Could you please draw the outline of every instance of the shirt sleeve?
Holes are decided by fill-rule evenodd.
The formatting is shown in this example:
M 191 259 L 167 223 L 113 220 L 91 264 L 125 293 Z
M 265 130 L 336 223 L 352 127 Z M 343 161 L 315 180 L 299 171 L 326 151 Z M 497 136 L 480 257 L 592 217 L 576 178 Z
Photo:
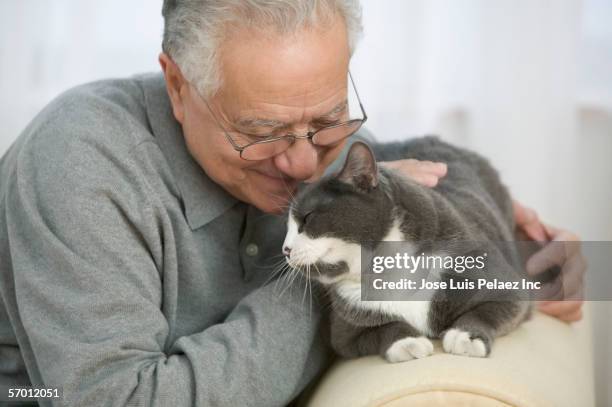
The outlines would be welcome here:
M 22 153 L 5 198 L 9 243 L 16 303 L 23 334 L 19 344 L 25 359 L 29 361 L 33 385 L 62 387 L 64 399 L 52 405 L 87 406 L 201 406 L 284 405 L 294 398 L 323 367 L 327 360 L 327 346 L 319 330 L 320 317 L 315 304 L 311 309 L 299 292 L 289 290 L 279 297 L 272 284 L 260 288 L 243 299 L 223 322 L 168 344 L 169 324 L 162 311 L 163 301 L 159 230 L 156 225 L 165 221 L 159 208 L 147 200 L 150 193 L 136 165 L 132 165 L 129 156 L 119 157 L 89 141 L 32 149 Z

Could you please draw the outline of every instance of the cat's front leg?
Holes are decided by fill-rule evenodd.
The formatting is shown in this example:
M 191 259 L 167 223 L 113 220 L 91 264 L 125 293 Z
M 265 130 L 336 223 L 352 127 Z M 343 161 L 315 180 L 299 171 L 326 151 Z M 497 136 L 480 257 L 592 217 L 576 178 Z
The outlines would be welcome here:
M 427 338 L 423 336 L 414 337 L 410 336 L 395 341 L 384 351 L 384 356 L 387 361 L 393 363 L 402 362 L 414 359 L 424 358 L 432 354 L 434 349 L 432 342 Z
M 444 332 L 442 339 L 443 349 L 448 353 L 465 356 L 476 357 L 487 357 L 490 353 L 491 346 L 493 341 L 492 337 L 482 330 L 474 326 L 470 327 L 457 328 L 451 328 Z
M 377 328 L 376 327 L 379 340 L 379 350 L 381 354 L 388 362 L 395 363 L 407 361 L 426 357 L 432 355 L 434 348 L 432 342 L 427 338 L 419 333 L 416 329 L 406 322 L 400 321 L 391 322 Z
M 379 354 L 388 361 L 393 363 L 406 361 L 431 355 L 433 351 L 433 345 L 429 339 L 420 335 L 411 325 L 402 321 L 391 321 L 375 326 L 357 326 L 332 313 L 332 346 L 339 355 L 350 358 Z
M 489 357 L 495 336 L 505 333 L 517 326 L 523 319 L 525 308 L 516 302 L 504 301 L 492 302 L 483 302 L 462 315 L 453 323 L 451 327 L 441 334 L 443 349 L 448 353 L 459 355 L 475 357 Z

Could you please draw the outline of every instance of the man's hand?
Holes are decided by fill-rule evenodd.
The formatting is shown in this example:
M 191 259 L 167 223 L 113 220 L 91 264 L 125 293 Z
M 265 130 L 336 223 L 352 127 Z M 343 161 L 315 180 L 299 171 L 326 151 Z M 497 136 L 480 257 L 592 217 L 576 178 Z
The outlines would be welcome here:
M 395 170 L 422 185 L 430 187 L 436 186 L 440 178 L 444 177 L 447 172 L 447 166 L 445 163 L 428 161 L 421 161 L 413 159 L 402 159 L 402 160 L 383 162 L 379 162 L 378 164 L 390 169 Z
M 539 301 L 538 310 L 567 322 L 579 321 L 582 317 L 584 274 L 587 268 L 586 261 L 580 249 L 580 240 L 578 236 L 570 232 L 542 223 L 534 211 L 514 201 L 514 213 L 517 226 L 532 240 L 543 242 L 550 242 L 528 259 L 526 267 L 529 275 L 536 275 L 556 265 L 561 266 L 560 280 L 558 286 L 562 295 L 563 301 Z

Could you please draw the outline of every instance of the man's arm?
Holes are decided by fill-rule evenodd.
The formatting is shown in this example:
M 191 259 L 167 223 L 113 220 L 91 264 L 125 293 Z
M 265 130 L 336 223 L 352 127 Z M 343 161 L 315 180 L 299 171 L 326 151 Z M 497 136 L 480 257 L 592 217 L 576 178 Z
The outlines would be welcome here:
M 289 290 L 279 297 L 273 286 L 265 286 L 245 297 L 223 322 L 169 344 L 170 328 L 166 315 L 172 311 L 164 300 L 161 262 L 165 260 L 155 225 L 165 221 L 161 209 L 145 199 L 150 195 L 146 183 L 136 182 L 141 175 L 128 157 L 110 159 L 98 152 L 88 152 L 86 146 L 77 150 L 86 156 L 77 156 L 69 151 L 72 146 L 64 145 L 63 156 L 47 149 L 22 154 L 6 198 L 6 210 L 14 287 L 14 320 L 19 322 L 19 343 L 35 386 L 57 386 L 63 388 L 64 399 L 60 405 L 81 406 L 113 405 L 179 406 L 230 405 L 279 405 L 288 403 L 324 365 L 326 352 L 322 337 L 317 330 L 320 315 L 301 299 L 301 292 Z

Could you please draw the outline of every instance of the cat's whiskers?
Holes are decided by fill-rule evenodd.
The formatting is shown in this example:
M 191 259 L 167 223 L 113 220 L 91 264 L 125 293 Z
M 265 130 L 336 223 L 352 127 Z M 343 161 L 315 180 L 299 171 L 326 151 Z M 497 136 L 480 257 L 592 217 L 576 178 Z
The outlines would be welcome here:
M 294 274 L 293 278 L 291 279 L 290 284 L 294 284 L 293 283 L 297 275 L 298 274 L 303 274 L 303 269 L 304 265 L 299 262 L 297 263 L 299 264 L 298 269 L 299 273 L 298 273 Z
M 275 204 L 276 208 L 281 210 L 281 212 L 284 212 L 294 203 L 295 199 L 292 195 L 289 196 L 289 200 L 287 200 L 287 197 L 272 193 L 269 193 L 270 196 L 279 200 L 274 202 L 276 203 Z
M 322 274 L 319 269 L 316 263 L 313 263 L 313 267 L 314 266 L 316 271 L 317 271 L 319 277 L 323 276 L 322 275 Z
M 282 180 L 284 186 L 290 197 L 290 203 L 294 203 L 295 201 L 295 196 L 289 188 L 284 178 Z
M 269 279 L 271 281 L 276 277 L 277 277 L 275 283 L 275 290 L 279 289 L 278 288 L 279 283 L 285 278 L 288 273 L 288 270 L 290 273 L 290 266 L 287 264 L 286 264 L 279 266 L 279 267 L 273 274 Z
M 304 290 L 302 298 L 302 304 L 303 306 L 304 302 L 306 296 L 308 285 L 308 281 L 309 281 L 308 277 L 309 271 L 309 265 L 307 265 L 306 268 L 306 274 L 303 274 L 303 278 L 304 276 L 306 279 L 304 287 Z
M 283 213 L 287 213 L 290 207 L 290 204 L 275 204 L 275 208 L 278 209 L 279 212 Z M 278 216 L 275 214 L 267 214 L 263 216 Z
M 276 277 L 281 275 L 289 266 L 286 262 L 287 261 L 283 258 L 276 262 L 270 275 L 262 285 L 263 286 L 267 285 L 269 283 Z
M 309 289 L 309 300 L 310 298 L 309 305 L 309 319 L 313 318 L 312 317 L 312 297 L 313 299 L 312 290 L 312 282 L 310 274 L 310 269 L 309 267 L 308 274 L 308 279 L 307 281 Z M 316 268 L 316 264 L 312 264 L 315 266 Z
M 281 292 L 278 294 L 280 298 L 290 287 L 295 285 L 299 274 L 299 281 L 304 281 L 304 287 L 302 297 L 302 306 L 308 293 L 309 301 L 309 318 L 312 318 L 313 300 L 312 277 L 312 269 L 316 270 L 318 276 L 323 275 L 316 263 L 304 262 L 308 258 L 308 254 L 313 248 L 311 244 L 308 244 L 299 250 L 295 250 L 292 255 L 292 266 L 283 258 L 280 263 L 285 262 L 275 272 L 275 274 L 282 273 L 284 274 L 277 280 L 275 290 L 277 290 L 279 284 L 281 284 Z
M 284 287 L 279 295 L 279 297 L 283 295 L 283 294 L 294 282 L 297 275 L 302 273 L 302 269 L 301 260 L 303 257 L 302 258 L 298 257 L 295 263 L 296 267 L 289 265 L 291 272 L 286 274 L 285 282 L 287 283 L 285 287 Z

